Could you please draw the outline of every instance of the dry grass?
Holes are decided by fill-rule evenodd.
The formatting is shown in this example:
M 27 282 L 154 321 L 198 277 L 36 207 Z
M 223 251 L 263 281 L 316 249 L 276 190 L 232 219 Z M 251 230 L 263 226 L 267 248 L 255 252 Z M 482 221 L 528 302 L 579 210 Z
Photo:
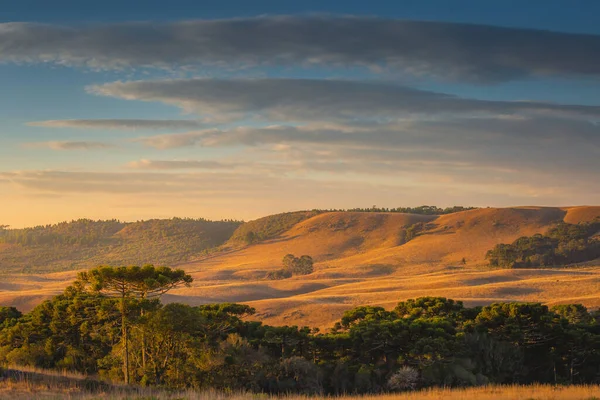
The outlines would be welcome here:
M 194 286 L 175 291 L 163 300 L 194 304 L 230 301 L 247 303 L 257 308 L 257 318 L 269 324 L 293 324 L 327 328 L 340 318 L 344 311 L 357 305 L 370 304 L 390 307 L 401 300 L 422 296 L 444 296 L 464 301 L 468 305 L 480 305 L 498 301 L 538 301 L 550 304 L 579 302 L 591 308 L 600 307 L 600 263 L 583 268 L 514 270 L 491 269 L 485 265 L 484 254 L 497 243 L 508 243 L 520 236 L 544 232 L 557 221 L 564 220 L 573 223 L 588 221 L 600 215 L 600 207 L 523 207 L 519 208 L 485 208 L 437 217 L 384 213 L 325 213 L 303 220 L 276 238 L 254 245 L 214 255 L 207 259 L 180 265 L 195 278 Z M 0 304 L 11 305 L 27 310 L 47 298 L 62 291 L 75 277 L 75 272 L 54 274 L 5 276 L 0 287 Z M 281 268 L 281 259 L 287 253 L 311 255 L 316 260 L 314 274 L 278 281 L 263 280 L 266 271 Z M 403 245 L 398 245 L 401 226 L 424 222 L 432 224 L 428 232 Z M 460 263 L 464 256 L 467 265 Z
M 168 400 L 182 399 L 199 400 L 245 400 L 272 399 L 301 400 L 321 397 L 310 397 L 297 395 L 281 396 L 270 396 L 262 394 L 228 394 L 210 391 L 194 391 L 170 392 L 162 390 L 142 388 L 131 388 L 114 386 L 106 390 L 89 391 L 76 386 L 68 387 L 58 384 L 50 377 L 47 381 L 43 382 L 32 380 L 18 380 L 6 379 L 0 382 L 0 399 L 14 399 L 18 400 L 41 399 L 49 400 L 58 399 L 89 400 L 93 399 Z M 346 400 L 500 400 L 600 400 L 600 386 L 567 386 L 533 385 L 531 386 L 492 386 L 462 389 L 434 389 L 394 394 L 355 396 L 328 397 L 329 399 Z

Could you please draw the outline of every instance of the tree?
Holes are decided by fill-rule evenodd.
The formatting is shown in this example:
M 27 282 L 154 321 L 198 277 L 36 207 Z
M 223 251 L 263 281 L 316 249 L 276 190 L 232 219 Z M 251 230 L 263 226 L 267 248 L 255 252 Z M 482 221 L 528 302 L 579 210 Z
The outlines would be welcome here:
M 0 326 L 10 326 L 15 324 L 18 319 L 22 317 L 22 313 L 14 307 L 10 307 L 0 306 Z
M 306 275 L 310 274 L 314 271 L 313 264 L 313 260 L 310 256 L 306 255 L 302 255 L 299 259 L 297 259 L 294 266 L 293 273 L 299 275 Z
M 306 275 L 312 273 L 314 269 L 313 266 L 313 258 L 307 255 L 302 255 L 300 258 L 296 257 L 292 254 L 287 254 L 282 261 L 285 268 L 295 275 Z
M 297 259 L 293 254 L 288 254 L 284 256 L 282 262 L 285 268 L 290 269 L 288 270 L 293 270 Z
M 244 239 L 245 243 L 249 245 L 254 243 L 257 241 L 257 237 L 255 233 L 252 231 L 250 231 L 245 234 Z
M 130 383 L 128 330 L 128 305 L 133 300 L 145 300 L 162 295 L 170 290 L 182 285 L 189 285 L 192 281 L 192 277 L 180 269 L 174 270 L 167 267 L 155 267 L 151 264 L 143 267 L 136 266 L 120 267 L 100 266 L 89 271 L 80 273 L 76 285 L 83 288 L 87 287 L 93 291 L 119 300 L 119 310 L 121 318 L 121 326 L 123 350 L 123 371 L 125 383 Z

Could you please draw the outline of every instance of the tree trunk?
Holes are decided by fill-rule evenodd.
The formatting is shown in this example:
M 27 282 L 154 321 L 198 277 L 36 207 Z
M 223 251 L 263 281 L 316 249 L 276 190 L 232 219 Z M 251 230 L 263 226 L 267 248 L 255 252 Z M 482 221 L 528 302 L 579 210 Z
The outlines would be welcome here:
M 142 328 L 141 346 L 142 348 L 142 368 L 144 374 L 146 370 L 146 340 L 145 331 L 143 327 Z M 141 313 L 142 318 L 144 315 L 144 311 L 142 308 Z
M 126 313 L 125 296 L 123 295 L 121 299 L 121 314 L 122 318 L 121 319 L 122 329 L 123 351 L 123 371 L 126 385 L 130 383 L 129 362 L 128 334 L 127 328 Z

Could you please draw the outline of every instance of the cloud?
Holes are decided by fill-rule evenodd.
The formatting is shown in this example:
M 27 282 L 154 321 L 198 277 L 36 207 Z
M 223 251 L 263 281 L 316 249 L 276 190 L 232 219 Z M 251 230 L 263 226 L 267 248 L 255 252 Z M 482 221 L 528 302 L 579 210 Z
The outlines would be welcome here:
M 575 117 L 589 117 L 600 118 L 600 106 L 571 105 L 537 102 L 513 101 L 496 101 L 472 99 L 417 89 L 384 82 L 305 79 L 280 79 L 262 78 L 258 79 L 189 79 L 117 82 L 91 86 L 86 89 L 94 94 L 132 100 L 159 102 L 180 107 L 186 111 L 211 118 L 224 116 L 239 119 L 259 116 L 274 121 L 327 121 L 396 119 L 412 115 L 423 115 L 428 116 L 490 114 L 496 115 L 533 114 L 560 115 Z
M 477 175 L 484 181 L 494 174 L 518 181 L 541 175 L 547 176 L 547 183 L 560 177 L 571 181 L 575 175 L 580 181 L 593 182 L 600 167 L 600 125 L 581 120 L 544 117 L 524 118 L 464 118 L 437 120 L 408 120 L 392 124 L 310 124 L 302 126 L 277 125 L 264 127 L 247 126 L 228 129 L 210 129 L 177 134 L 149 136 L 135 139 L 145 145 L 161 149 L 190 146 L 217 147 L 241 147 L 254 152 L 250 157 L 264 161 L 273 161 L 297 170 L 324 171 L 335 173 L 357 173 L 386 176 L 405 173 L 460 177 Z
M 165 67 L 199 65 L 222 66 L 289 65 L 318 65 L 382 67 L 415 75 L 433 75 L 449 79 L 485 82 L 497 82 L 533 76 L 600 76 L 600 36 L 592 35 L 442 22 L 413 21 L 359 16 L 264 16 L 266 17 L 184 21 L 164 23 L 144 22 L 74 26 L 48 25 L 32 23 L 0 23 L 0 61 L 23 63 L 54 63 L 62 65 L 107 69 L 138 67 Z
M 139 119 L 72 119 L 68 120 L 58 120 L 36 121 L 27 123 L 28 126 L 44 127 L 49 128 L 66 128 L 89 129 L 120 130 L 151 130 L 168 129 L 172 130 L 185 129 L 196 129 L 205 126 L 202 121 L 194 120 L 161 120 Z
M 436 120 L 406 120 L 395 123 L 379 124 L 324 124 L 252 126 L 244 126 L 228 129 L 208 129 L 183 133 L 148 136 L 134 139 L 148 146 L 163 149 L 200 145 L 205 147 L 252 146 L 303 143 L 331 146 L 342 146 L 385 150 L 396 149 L 412 149 L 446 151 L 457 149 L 464 151 L 476 151 L 497 146 L 517 151 L 519 146 L 536 147 L 542 149 L 554 147 L 566 150 L 571 146 L 582 145 L 591 150 L 600 148 L 600 124 L 572 119 L 543 117 L 521 118 L 486 118 L 460 118 Z
M 203 210 L 208 217 L 247 218 L 250 214 L 254 217 L 274 212 L 298 209 L 367 206 L 376 199 L 378 205 L 391 206 L 424 204 L 434 202 L 443 206 L 454 204 L 488 205 L 543 204 L 570 204 L 600 201 L 600 190 L 585 179 L 547 179 L 548 175 L 515 173 L 510 180 L 503 175 L 465 174 L 458 176 L 433 170 L 415 172 L 398 168 L 396 173 L 383 180 L 379 178 L 345 179 L 339 175 L 324 175 L 319 177 L 271 175 L 249 169 L 247 173 L 223 171 L 181 172 L 99 172 L 77 171 L 22 171 L 0 172 L 0 192 L 5 190 L 18 206 L 19 195 L 31 203 L 35 197 L 61 196 L 53 212 L 66 207 L 65 215 L 73 211 L 68 208 L 85 204 L 87 208 L 103 210 L 103 217 L 120 217 L 122 210 L 114 204 L 124 203 L 139 216 L 141 204 L 151 199 L 155 206 L 141 217 L 147 218 L 167 214 L 184 216 L 196 215 Z M 347 162 L 355 167 L 362 161 Z M 80 215 L 89 216 L 84 209 Z
M 207 160 L 153 160 L 143 159 L 138 161 L 133 161 L 127 164 L 128 168 L 150 170 L 167 170 L 190 169 L 222 170 L 232 170 L 244 165 L 240 163 L 228 163 L 219 161 Z
M 36 142 L 28 143 L 24 144 L 25 147 L 32 148 L 48 148 L 54 150 L 96 150 L 114 148 L 115 146 L 108 143 L 88 141 L 48 141 L 46 142 Z

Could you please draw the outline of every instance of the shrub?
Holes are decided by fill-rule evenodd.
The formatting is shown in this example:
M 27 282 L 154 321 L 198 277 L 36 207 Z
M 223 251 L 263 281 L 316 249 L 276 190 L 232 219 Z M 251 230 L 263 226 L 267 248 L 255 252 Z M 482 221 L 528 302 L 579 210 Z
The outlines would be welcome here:
M 275 271 L 271 271 L 266 274 L 266 278 L 272 280 L 277 280 L 286 279 L 292 277 L 292 273 L 290 270 L 283 268 L 285 269 L 280 269 Z
M 407 366 L 403 366 L 395 373 L 389 378 L 388 383 L 388 388 L 392 390 L 414 390 L 416 387 L 418 382 L 419 376 L 418 372 L 414 368 Z

